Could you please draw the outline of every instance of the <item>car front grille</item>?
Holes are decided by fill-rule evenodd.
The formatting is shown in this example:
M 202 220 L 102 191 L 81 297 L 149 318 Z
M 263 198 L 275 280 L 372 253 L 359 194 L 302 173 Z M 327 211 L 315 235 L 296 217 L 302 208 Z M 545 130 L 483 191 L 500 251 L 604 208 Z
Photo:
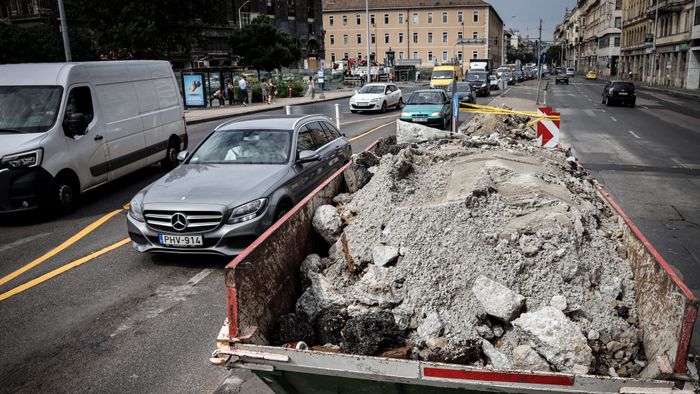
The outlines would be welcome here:
M 202 233 L 214 230 L 221 225 L 223 218 L 223 213 L 215 211 L 146 211 L 144 214 L 147 224 L 152 230 L 174 233 Z

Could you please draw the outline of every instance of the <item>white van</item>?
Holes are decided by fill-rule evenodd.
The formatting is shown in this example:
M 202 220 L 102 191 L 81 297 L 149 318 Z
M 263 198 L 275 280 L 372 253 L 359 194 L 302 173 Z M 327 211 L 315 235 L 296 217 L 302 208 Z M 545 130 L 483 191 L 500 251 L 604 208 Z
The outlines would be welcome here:
M 171 66 L 167 61 L 108 61 L 102 62 L 27 64 L 0 65 L 0 213 L 19 211 L 45 206 L 61 211 L 73 208 L 79 194 L 143 167 L 160 162 L 166 169 L 177 165 L 177 154 L 188 146 L 182 101 Z

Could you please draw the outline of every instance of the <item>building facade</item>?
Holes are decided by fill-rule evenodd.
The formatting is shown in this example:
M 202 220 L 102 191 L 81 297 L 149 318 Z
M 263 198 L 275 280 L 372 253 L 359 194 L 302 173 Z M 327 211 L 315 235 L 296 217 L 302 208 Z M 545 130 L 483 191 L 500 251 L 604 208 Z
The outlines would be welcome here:
M 502 19 L 489 4 L 481 0 L 444 1 L 438 0 L 429 3 L 424 0 L 387 0 L 380 2 L 370 2 L 368 19 L 365 10 L 365 2 L 361 0 L 323 0 L 323 23 L 325 31 L 326 63 L 330 64 L 335 61 L 348 58 L 365 59 L 370 55 L 377 63 L 385 64 L 386 52 L 393 52 L 396 60 L 410 60 L 421 68 L 463 61 L 466 68 L 469 58 L 490 59 L 493 67 L 501 64 L 504 51 L 504 32 Z M 370 26 L 370 33 L 367 37 L 367 22 Z M 367 47 L 368 38 L 370 45 L 369 54 Z
M 686 86 L 687 89 L 700 89 L 700 0 L 695 0 L 694 11 L 693 25 L 691 33 L 691 37 L 690 54 L 688 64 L 688 76 Z
M 691 80 L 695 78 L 692 62 L 697 61 L 696 52 L 691 50 L 693 29 L 696 24 L 697 2 L 693 0 L 625 0 L 623 12 L 623 33 L 622 60 L 623 72 L 634 79 L 654 85 L 699 89 Z

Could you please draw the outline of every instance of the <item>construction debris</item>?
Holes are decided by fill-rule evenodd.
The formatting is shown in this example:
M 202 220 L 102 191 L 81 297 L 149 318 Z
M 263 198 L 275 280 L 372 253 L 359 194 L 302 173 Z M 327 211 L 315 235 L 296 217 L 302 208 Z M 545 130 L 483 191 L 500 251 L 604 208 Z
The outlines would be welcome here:
M 342 220 L 338 211 L 334 206 L 328 205 L 322 205 L 317 208 L 312 220 L 312 226 L 321 237 L 330 245 L 335 243 L 340 235 L 342 227 Z

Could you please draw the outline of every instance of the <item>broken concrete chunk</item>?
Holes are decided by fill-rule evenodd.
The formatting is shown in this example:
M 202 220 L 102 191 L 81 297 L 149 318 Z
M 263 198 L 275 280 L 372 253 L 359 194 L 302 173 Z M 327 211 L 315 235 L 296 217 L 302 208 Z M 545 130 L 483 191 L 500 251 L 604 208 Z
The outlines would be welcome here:
M 343 175 L 349 192 L 354 193 L 362 188 L 369 182 L 373 175 L 369 170 L 370 167 L 373 167 L 379 164 L 379 159 L 376 155 L 369 151 L 364 151 L 353 156 L 352 164 L 343 172 Z
M 319 235 L 321 235 L 326 242 L 331 245 L 337 241 L 342 229 L 342 222 L 341 217 L 336 208 L 330 205 L 322 205 L 316 209 L 312 222 L 313 227 Z
M 472 292 L 488 314 L 504 321 L 509 322 L 518 316 L 525 302 L 525 298 L 506 287 L 482 275 L 476 279 L 472 288 Z
M 397 120 L 397 128 L 396 135 L 398 144 L 423 142 L 447 138 L 450 136 L 450 132 L 436 129 L 436 128 L 425 126 L 418 124 Z
M 349 320 L 342 330 L 343 343 L 342 347 L 344 351 L 351 354 L 372 355 L 376 354 L 379 350 L 400 347 L 405 345 L 405 339 L 402 333 L 398 329 L 395 323 L 393 315 L 387 312 L 379 312 L 356 316 Z
M 349 193 L 341 193 L 334 197 L 332 201 L 337 204 L 342 205 L 344 205 L 352 201 L 353 195 Z
M 612 298 L 617 298 L 622 291 L 622 279 L 619 277 L 605 277 L 602 281 L 600 288 L 601 293 L 608 296 Z
M 315 326 L 317 339 L 318 343 L 338 345 L 342 342 L 342 338 L 341 331 L 346 324 L 347 316 L 338 310 L 330 309 L 321 313 L 316 320 Z
M 311 254 L 304 259 L 301 264 L 300 269 L 302 276 L 302 284 L 304 288 L 308 287 L 311 283 L 309 277 L 310 273 L 319 273 L 323 270 L 323 266 L 320 255 L 315 254 Z
M 492 366 L 497 369 L 512 369 L 513 365 L 510 359 L 504 354 L 495 348 L 489 341 L 482 339 L 481 343 L 483 352 L 489 359 Z
M 550 366 L 544 358 L 528 345 L 519 345 L 512 352 L 512 361 L 515 368 L 522 370 L 545 371 L 549 371 L 551 370 Z
M 556 295 L 558 296 L 553 296 L 550 302 L 550 306 L 551 306 L 561 311 L 565 311 L 567 307 L 567 301 L 565 297 L 561 295 Z
M 399 256 L 399 248 L 394 246 L 377 245 L 373 247 L 372 252 L 372 258 L 375 265 L 383 267 L 395 263 Z
M 346 301 L 344 297 L 340 294 L 332 283 L 322 274 L 313 274 L 310 276 L 311 282 L 311 289 L 317 301 L 318 306 L 322 309 L 339 308 L 345 307 Z
M 303 314 L 309 317 L 310 321 L 313 321 L 318 315 L 321 311 L 315 296 L 311 287 L 308 287 L 304 292 L 301 297 L 297 300 L 295 309 L 298 314 Z
M 279 326 L 273 341 L 273 345 L 281 345 L 293 342 L 303 341 L 309 344 L 315 343 L 315 334 L 312 326 L 308 318 L 308 316 L 295 314 L 288 314 L 281 317 L 278 322 Z
M 426 316 L 422 323 L 417 329 L 417 333 L 420 338 L 426 341 L 432 338 L 439 337 L 442 333 L 444 326 L 442 321 L 439 316 L 437 312 L 432 312 Z
M 534 312 L 525 313 L 511 323 L 522 330 L 529 338 L 534 345 L 535 350 L 559 371 L 572 372 L 576 366 L 579 371 L 584 368 L 587 372 L 593 360 L 592 350 L 588 345 L 587 340 L 579 330 L 577 325 L 568 319 L 561 310 L 548 306 Z
M 495 334 L 491 328 L 487 325 L 480 325 L 475 327 L 477 334 L 481 337 L 485 339 L 490 340 L 494 338 Z

